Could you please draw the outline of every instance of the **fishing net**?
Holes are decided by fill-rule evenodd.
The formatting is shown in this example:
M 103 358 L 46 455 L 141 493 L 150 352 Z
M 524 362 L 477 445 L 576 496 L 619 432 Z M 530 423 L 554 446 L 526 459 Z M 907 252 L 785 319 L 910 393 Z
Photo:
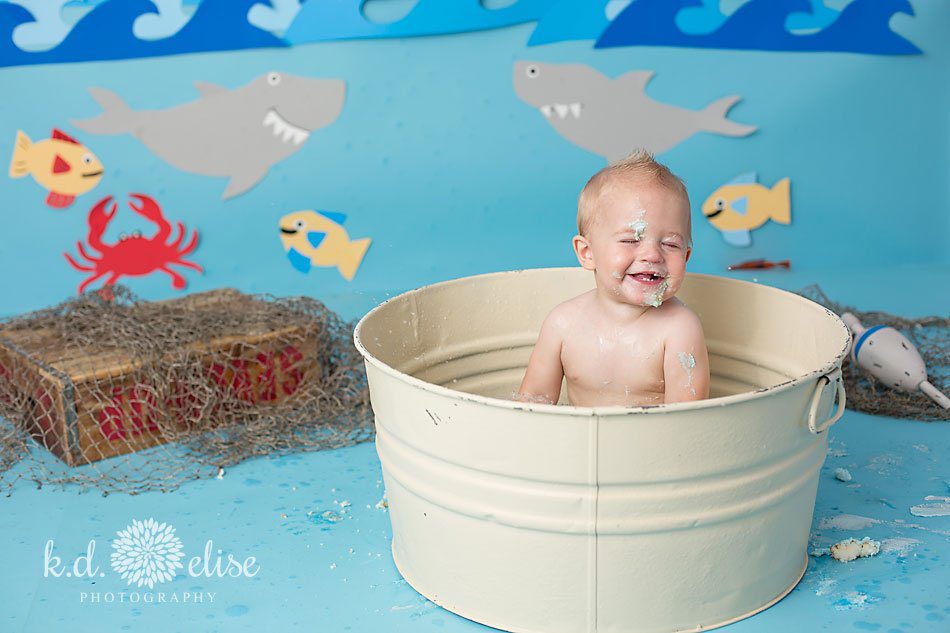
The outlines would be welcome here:
M 852 312 L 867 328 L 877 325 L 886 325 L 898 330 L 914 343 L 926 364 L 929 382 L 942 392 L 947 393 L 950 369 L 950 318 L 934 316 L 911 319 L 879 311 L 861 311 L 849 306 L 832 301 L 816 284 L 797 291 L 797 293 L 828 308 L 837 314 Z M 944 409 L 920 392 L 909 393 L 887 388 L 870 374 L 853 364 L 849 356 L 843 364 L 842 371 L 845 384 L 847 408 L 872 414 L 900 418 L 907 418 L 926 421 L 950 420 L 950 410 Z
M 232 290 L 219 290 L 162 302 L 143 302 L 122 286 L 88 293 L 53 307 L 0 322 L 0 489 L 11 492 L 18 482 L 31 481 L 38 485 L 71 483 L 108 492 L 171 491 L 190 479 L 226 476 L 226 468 L 252 457 L 342 447 L 373 438 L 372 418 L 363 362 L 352 342 L 352 327 L 315 299 L 248 295 Z

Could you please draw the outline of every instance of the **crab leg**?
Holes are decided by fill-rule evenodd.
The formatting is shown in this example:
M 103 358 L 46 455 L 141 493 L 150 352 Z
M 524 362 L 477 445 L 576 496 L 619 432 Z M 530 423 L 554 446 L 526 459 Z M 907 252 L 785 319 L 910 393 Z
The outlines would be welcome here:
M 199 236 L 197 231 L 194 231 L 190 240 L 186 246 L 182 250 L 178 251 L 178 255 L 182 256 L 186 255 L 190 253 L 196 248 L 198 241 Z
M 177 222 L 177 226 L 179 233 L 176 239 L 170 244 L 170 248 L 174 250 L 181 244 L 187 232 L 182 222 Z
M 200 272 L 204 272 L 202 267 L 195 263 L 188 261 L 178 259 L 168 263 L 169 265 L 174 264 L 183 266 Z
M 103 271 L 92 276 L 88 278 L 79 286 L 78 291 L 81 295 L 84 291 L 90 284 L 106 274 L 109 271 Z
M 76 269 L 81 271 L 90 272 L 95 272 L 95 268 L 79 264 L 68 252 L 64 252 L 64 255 L 68 262 Z
M 183 276 L 167 267 L 167 265 L 157 268 L 160 270 L 168 274 L 172 277 L 172 284 L 173 288 L 178 289 L 183 289 L 186 285 L 186 281 Z
M 81 242 L 77 242 L 78 249 L 83 257 L 91 262 L 98 262 L 102 260 L 91 256 L 85 249 Z

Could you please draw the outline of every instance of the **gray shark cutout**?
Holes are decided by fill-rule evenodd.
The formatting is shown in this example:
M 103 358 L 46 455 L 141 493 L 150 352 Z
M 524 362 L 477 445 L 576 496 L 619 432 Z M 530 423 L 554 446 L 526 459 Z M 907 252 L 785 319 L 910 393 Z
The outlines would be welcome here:
M 133 110 L 116 94 L 106 89 L 91 87 L 90 92 L 103 109 L 103 113 L 92 119 L 72 122 L 79 129 L 96 134 L 132 134 L 161 159 L 186 172 L 231 179 L 221 198 L 228 199 L 247 191 L 265 177 L 271 167 L 298 151 L 314 129 L 329 125 L 339 117 L 345 97 L 345 81 L 338 79 L 311 79 L 271 71 L 237 90 L 202 82 L 195 83 L 201 95 L 198 100 L 163 110 Z
M 727 111 L 742 97 L 736 96 L 724 97 L 697 111 L 657 102 L 645 94 L 646 85 L 655 73 L 651 71 L 631 71 L 613 80 L 593 68 L 582 64 L 550 64 L 521 61 L 514 65 L 513 83 L 516 94 L 524 102 L 537 108 L 560 135 L 574 144 L 604 157 L 610 162 L 624 158 L 637 148 L 642 148 L 653 154 L 665 152 L 699 132 L 707 132 L 736 137 L 746 136 L 756 131 L 756 127 L 736 123 L 726 118 Z

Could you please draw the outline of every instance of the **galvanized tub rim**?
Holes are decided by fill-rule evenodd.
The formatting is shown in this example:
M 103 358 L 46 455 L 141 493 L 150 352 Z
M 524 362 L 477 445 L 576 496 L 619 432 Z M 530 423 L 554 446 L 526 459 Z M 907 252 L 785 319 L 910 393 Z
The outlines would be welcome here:
M 773 386 L 697 401 L 634 406 L 615 405 L 591 407 L 523 402 L 468 393 L 425 381 L 398 370 L 376 357 L 362 342 L 360 336 L 363 325 L 392 302 L 423 293 L 434 288 L 536 271 L 575 271 L 580 267 L 551 267 L 547 268 L 508 270 L 461 277 L 425 285 L 393 296 L 367 312 L 357 323 L 353 335 L 355 346 L 365 360 L 384 373 L 417 388 L 439 395 L 499 408 L 523 411 L 534 411 L 574 417 L 603 417 L 648 414 L 707 409 L 771 396 L 835 371 L 849 352 L 852 340 L 850 331 L 838 315 L 823 306 L 794 293 L 770 286 L 716 275 L 689 272 L 686 276 L 715 283 L 754 287 L 779 295 L 787 295 L 812 310 L 819 310 L 834 318 L 842 333 L 843 345 L 834 358 L 818 368 Z

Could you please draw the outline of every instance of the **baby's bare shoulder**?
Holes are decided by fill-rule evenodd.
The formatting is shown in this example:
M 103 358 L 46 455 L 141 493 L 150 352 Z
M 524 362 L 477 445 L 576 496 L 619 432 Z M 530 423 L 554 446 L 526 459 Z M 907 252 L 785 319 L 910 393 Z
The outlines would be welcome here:
M 702 325 L 699 317 L 683 302 L 677 298 L 673 298 L 663 304 L 658 316 L 662 316 L 663 321 L 669 331 L 702 333 Z
M 562 331 L 568 328 L 574 323 L 578 316 L 590 309 L 594 291 L 590 291 L 577 296 L 563 302 L 554 307 L 545 319 L 545 324 L 551 327 Z

